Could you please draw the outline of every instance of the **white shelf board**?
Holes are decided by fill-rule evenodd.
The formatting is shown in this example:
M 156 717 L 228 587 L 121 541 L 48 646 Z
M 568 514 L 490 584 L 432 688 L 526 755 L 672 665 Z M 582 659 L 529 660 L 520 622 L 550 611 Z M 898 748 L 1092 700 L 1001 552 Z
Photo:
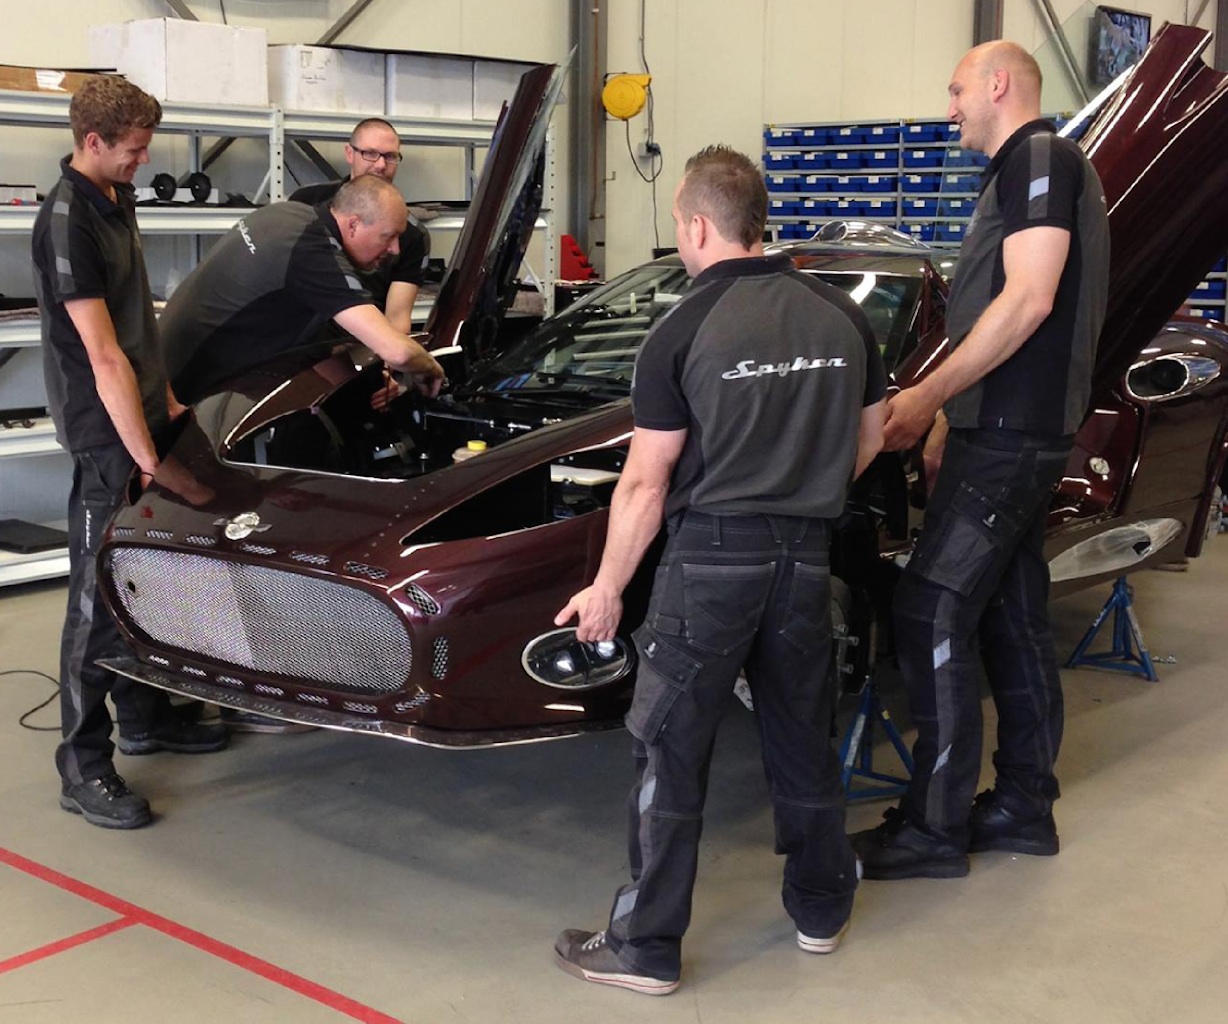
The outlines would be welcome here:
M 67 576 L 69 572 L 69 556 L 67 548 L 63 548 L 27 554 L 20 554 L 0 549 L 0 586 L 17 584 Z
M 65 452 L 56 440 L 54 424 L 48 416 L 34 421 L 34 426 L 27 428 L 22 427 L 0 428 L 0 458 L 23 456 L 38 456 Z

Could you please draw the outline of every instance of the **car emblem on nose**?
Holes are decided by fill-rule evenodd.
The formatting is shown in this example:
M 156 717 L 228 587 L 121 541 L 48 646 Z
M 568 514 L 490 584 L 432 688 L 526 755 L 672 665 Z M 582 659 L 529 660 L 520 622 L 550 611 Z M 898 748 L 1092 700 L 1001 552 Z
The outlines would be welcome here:
M 215 526 L 225 525 L 224 534 L 229 540 L 242 540 L 254 532 L 264 532 L 270 529 L 271 524 L 261 524 L 259 515 L 254 512 L 244 512 L 229 519 L 221 518 L 214 521 Z

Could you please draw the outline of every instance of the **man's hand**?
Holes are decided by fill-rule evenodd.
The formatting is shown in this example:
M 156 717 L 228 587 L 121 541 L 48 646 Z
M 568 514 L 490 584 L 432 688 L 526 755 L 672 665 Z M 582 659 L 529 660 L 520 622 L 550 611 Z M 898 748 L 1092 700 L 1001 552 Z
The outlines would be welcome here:
M 572 596 L 568 603 L 554 618 L 555 625 L 563 626 L 578 614 L 579 621 L 576 631 L 577 639 L 588 642 L 600 642 L 614 639 L 622 614 L 623 607 L 620 595 L 595 583 Z
M 424 372 L 415 372 L 409 374 L 416 390 L 426 397 L 435 397 L 440 393 L 444 380 L 444 373 L 438 363 L 431 360 L 434 364 L 431 370 Z
M 940 406 L 928 398 L 918 386 L 903 390 L 888 400 L 883 447 L 885 451 L 901 451 L 913 448 L 932 424 Z
M 393 401 L 407 390 L 399 384 L 388 371 L 383 370 L 383 384 L 372 396 L 370 402 L 371 408 L 376 411 L 382 412 L 386 411 Z

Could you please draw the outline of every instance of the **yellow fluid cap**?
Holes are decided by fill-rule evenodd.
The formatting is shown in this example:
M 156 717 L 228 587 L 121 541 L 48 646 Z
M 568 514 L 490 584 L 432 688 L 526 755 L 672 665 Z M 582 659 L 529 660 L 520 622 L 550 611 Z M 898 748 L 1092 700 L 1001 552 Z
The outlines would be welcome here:
M 612 117 L 623 120 L 628 120 L 640 112 L 645 106 L 648 86 L 651 81 L 651 76 L 646 74 L 619 74 L 609 79 L 602 91 L 602 102 L 605 109 Z
M 475 453 L 485 452 L 487 448 L 487 443 L 482 440 L 469 440 L 466 446 L 468 451 Z

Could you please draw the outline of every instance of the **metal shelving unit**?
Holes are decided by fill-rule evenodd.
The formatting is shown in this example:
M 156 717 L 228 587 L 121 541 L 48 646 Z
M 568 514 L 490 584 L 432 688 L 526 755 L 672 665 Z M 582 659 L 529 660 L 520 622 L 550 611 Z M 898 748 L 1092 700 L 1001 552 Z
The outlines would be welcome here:
M 202 170 L 201 139 L 206 138 L 267 138 L 269 157 L 268 173 L 255 198 L 267 193 L 272 202 L 285 199 L 284 145 L 287 138 L 347 140 L 361 113 L 286 111 L 276 107 L 217 106 L 164 102 L 159 133 L 183 134 L 189 138 L 189 170 Z M 463 147 L 466 153 L 463 198 L 471 198 L 477 163 L 476 151 L 489 146 L 496 123 L 491 120 L 395 118 L 402 141 L 410 145 Z M 223 208 L 184 205 L 172 207 L 138 207 L 138 222 L 144 235 L 187 235 L 197 237 L 225 233 L 249 210 L 243 207 Z M 68 125 L 69 96 L 0 89 L 0 125 L 55 127 Z M 541 277 L 529 269 L 543 293 L 547 316 L 553 313 L 553 288 L 543 285 L 557 277 L 558 233 L 554 218 L 555 170 L 553 128 L 547 138 L 543 208 L 535 226 L 544 232 L 545 263 Z M 0 551 L 0 586 L 67 574 L 67 551 L 57 551 L 19 556 Z M 19 456 L 63 459 L 66 455 L 54 441 L 54 431 L 41 421 L 33 428 L 12 428 L 21 435 L 0 432 L 0 459 Z M 40 330 L 37 320 L 0 321 L 0 348 L 26 348 L 40 345 Z M 0 235 L 29 236 L 39 209 L 37 205 L 0 206 Z M 438 217 L 428 225 L 434 231 L 460 231 L 463 215 Z M 430 306 L 419 304 L 424 316 Z M 369 116 L 386 117 L 381 110 Z

